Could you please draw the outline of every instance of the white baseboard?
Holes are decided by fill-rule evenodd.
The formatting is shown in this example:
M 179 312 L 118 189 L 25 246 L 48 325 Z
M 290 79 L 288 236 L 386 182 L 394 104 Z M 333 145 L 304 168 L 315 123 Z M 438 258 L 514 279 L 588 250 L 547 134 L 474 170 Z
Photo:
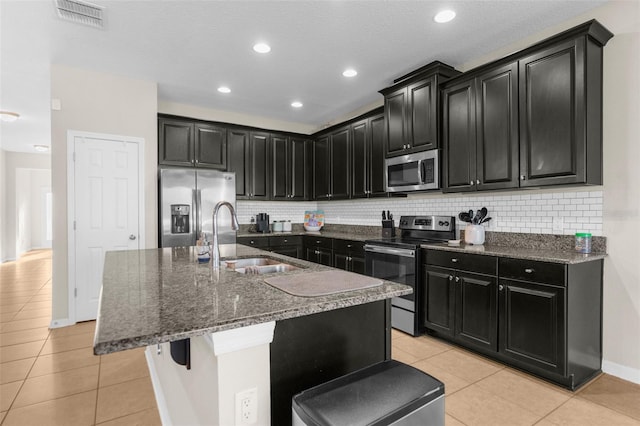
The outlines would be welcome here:
M 53 319 L 50 323 L 49 329 L 50 328 L 51 329 L 64 327 L 71 326 L 76 324 L 76 322 L 71 320 L 67 318 L 63 319 Z
M 17 259 L 14 257 L 11 257 L 3 259 L 0 263 L 11 262 L 11 261 L 15 261 Z
M 640 384 L 640 369 L 636 369 L 622 365 L 609 361 L 603 360 L 602 364 L 602 368 L 603 372 L 634 383 Z
M 145 353 L 151 380 L 162 425 L 164 426 L 168 426 L 172 425 L 168 409 L 164 395 L 156 369 L 155 363 L 151 351 L 153 350 L 153 346 L 147 346 Z

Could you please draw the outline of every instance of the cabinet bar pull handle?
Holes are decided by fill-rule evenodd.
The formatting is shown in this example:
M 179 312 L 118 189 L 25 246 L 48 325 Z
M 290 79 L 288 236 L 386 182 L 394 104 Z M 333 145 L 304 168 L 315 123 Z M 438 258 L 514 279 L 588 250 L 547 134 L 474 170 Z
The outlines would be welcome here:
M 476 184 L 479 185 L 480 184 L 480 180 L 478 180 L 480 179 L 476 180 Z
M 520 178 L 520 180 L 526 180 L 526 176 L 525 175 L 521 175 Z
M 503 291 L 504 289 L 504 285 L 500 284 L 498 288 L 500 290 L 498 291 Z
M 457 263 L 458 261 L 458 259 L 457 258 L 453 258 L 450 260 L 454 263 Z
M 530 274 L 534 272 L 534 269 L 528 268 L 527 269 L 526 267 L 525 272 Z
M 455 278 L 456 283 L 457 282 L 461 281 L 460 280 L 460 279 L 457 275 Z
M 450 282 L 451 281 L 453 280 L 453 276 L 451 274 L 449 277 Z

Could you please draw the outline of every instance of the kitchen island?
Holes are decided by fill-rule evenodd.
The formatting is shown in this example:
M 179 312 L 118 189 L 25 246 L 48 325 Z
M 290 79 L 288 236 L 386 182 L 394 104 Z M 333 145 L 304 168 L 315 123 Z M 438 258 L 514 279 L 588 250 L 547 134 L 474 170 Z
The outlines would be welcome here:
M 298 391 L 390 357 L 389 298 L 411 293 L 409 287 L 386 281 L 375 287 L 315 297 L 301 297 L 288 294 L 265 283 L 267 276 L 301 275 L 333 269 L 328 267 L 239 245 L 222 247 L 224 258 L 270 257 L 301 268 L 290 272 L 264 275 L 245 275 L 222 267 L 220 271 L 213 271 L 208 263 L 198 263 L 195 247 L 184 247 L 107 253 L 94 347 L 95 354 L 103 354 L 139 347 L 147 347 L 147 356 L 161 416 L 165 424 L 192 423 L 235 424 L 238 393 L 256 390 L 257 424 L 287 424 L 290 420 L 290 397 Z M 173 361 L 172 349 L 179 361 L 186 356 L 190 369 Z

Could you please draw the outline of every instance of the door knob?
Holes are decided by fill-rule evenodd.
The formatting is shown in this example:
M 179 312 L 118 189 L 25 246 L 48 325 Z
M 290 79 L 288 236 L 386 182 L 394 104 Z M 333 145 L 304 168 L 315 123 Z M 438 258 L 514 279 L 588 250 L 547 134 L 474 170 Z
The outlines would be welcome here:
M 137 237 L 133 234 L 132 233 L 129 237 L 130 240 L 135 240 L 136 238 Z

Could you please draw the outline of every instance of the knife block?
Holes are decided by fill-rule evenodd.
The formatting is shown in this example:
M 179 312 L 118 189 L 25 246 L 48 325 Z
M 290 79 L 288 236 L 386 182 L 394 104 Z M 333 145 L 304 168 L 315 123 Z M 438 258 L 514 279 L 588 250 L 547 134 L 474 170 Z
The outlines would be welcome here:
M 382 238 L 391 238 L 395 237 L 395 225 L 394 220 L 382 220 Z

